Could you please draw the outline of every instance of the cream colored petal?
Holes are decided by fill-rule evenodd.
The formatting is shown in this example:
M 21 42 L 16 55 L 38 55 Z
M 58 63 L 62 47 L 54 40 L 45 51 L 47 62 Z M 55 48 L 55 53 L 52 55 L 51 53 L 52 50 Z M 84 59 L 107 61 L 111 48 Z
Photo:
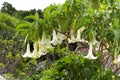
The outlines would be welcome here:
M 34 43 L 34 49 L 32 55 L 33 58 L 37 58 L 40 57 L 38 50 L 38 44 L 39 46 L 38 41 L 37 41 L 35 42 Z
M 53 45 L 57 45 L 59 42 L 57 38 L 56 32 L 57 31 L 53 30 L 53 38 L 51 42 Z
M 44 44 L 39 44 L 39 55 L 41 56 L 42 55 L 46 55 L 48 52 L 47 48 L 48 46 Z M 51 44 L 50 43 L 50 45 L 51 45 Z
M 120 55 L 118 55 L 117 60 L 119 63 L 120 61 Z
M 81 38 L 81 34 L 85 29 L 86 28 L 82 27 L 81 28 L 77 30 L 77 34 L 76 41 L 81 41 L 83 42 L 86 41 Z
M 79 30 L 78 28 L 77 33 L 76 41 L 81 41 L 81 37 L 80 28 Z
M 41 39 L 40 44 L 50 44 L 50 38 L 46 38 L 45 33 L 43 33 L 42 37 L 42 41 Z
M 0 80 L 7 80 L 2 76 L 0 75 Z
M 46 45 L 42 44 L 39 44 L 39 51 L 47 52 L 47 50 Z
M 51 44 L 47 44 L 45 45 L 47 49 L 54 48 Z
M 95 34 L 96 33 L 92 32 L 93 40 L 89 42 L 93 44 L 93 45 L 98 44 L 100 43 L 96 40 Z
M 98 58 L 94 56 L 92 51 L 93 47 L 93 45 L 97 44 L 98 46 L 99 43 L 95 38 L 94 32 L 93 34 L 92 32 L 93 36 L 93 40 L 89 42 L 89 49 L 88 54 L 85 58 L 93 59 L 97 59 Z
M 52 48 L 53 48 L 51 44 L 50 39 L 45 37 L 45 34 L 43 32 L 42 39 L 39 44 L 39 45 L 43 45 L 44 47 L 44 44 L 47 49 Z
M 26 57 L 32 57 L 31 54 L 30 50 L 30 46 L 28 42 L 27 45 L 27 49 L 25 54 L 21 56 Z
M 113 62 L 116 64 L 120 64 L 120 53 L 115 60 Z
M 68 39 L 68 43 L 75 43 L 76 41 L 75 36 L 73 30 L 70 31 L 71 36 L 69 40 Z
M 40 56 L 45 55 L 48 53 L 40 50 L 39 49 L 39 54 Z
M 87 56 L 85 56 L 85 58 L 92 59 L 96 59 L 98 58 L 94 56 L 92 51 L 93 47 L 93 44 L 91 42 L 89 45 L 89 50 Z
M 66 39 L 66 36 L 58 32 L 57 35 L 57 37 L 60 45 L 62 42 L 62 41 Z

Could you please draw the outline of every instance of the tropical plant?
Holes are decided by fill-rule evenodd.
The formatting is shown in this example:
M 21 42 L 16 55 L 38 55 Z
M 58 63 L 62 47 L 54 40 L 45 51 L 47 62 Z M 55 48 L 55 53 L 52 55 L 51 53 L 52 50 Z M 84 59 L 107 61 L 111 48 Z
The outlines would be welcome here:
M 119 0 L 66 0 L 65 4 L 59 5 L 53 4 L 48 7 L 44 10 L 44 17 L 42 20 L 39 16 L 37 12 L 33 15 L 29 15 L 24 18 L 24 20 L 20 21 L 16 28 L 16 32 L 21 34 L 26 44 L 26 51 L 24 55 L 22 52 L 22 57 L 29 57 L 24 59 L 34 58 L 29 61 L 36 59 L 35 60 L 35 65 L 34 69 L 35 69 L 37 64 L 36 60 L 41 58 L 44 56 L 56 54 L 59 58 L 58 59 L 60 60 L 52 60 L 48 58 L 43 61 L 39 62 L 41 63 L 45 63 L 38 66 L 40 67 L 35 74 L 33 74 L 29 75 L 26 79 L 30 79 L 51 80 L 104 80 L 115 80 L 119 79 L 119 73 L 120 75 L 119 69 L 120 57 L 119 52 L 120 54 L 120 34 L 119 30 L 120 26 L 120 4 Z M 30 42 L 33 42 L 33 51 L 30 50 L 31 45 Z M 47 65 L 47 68 L 39 66 L 45 65 L 43 64 Z M 28 74 L 25 73 L 21 73 L 25 76 Z M 30 67 L 29 64 L 28 62 L 27 66 Z M 23 64 L 22 68 L 26 65 L 24 64 Z M 26 72 L 28 69 L 25 68 Z M 32 75 L 34 76 L 30 77 L 28 77 Z M 19 74 L 19 69 L 18 72 Z

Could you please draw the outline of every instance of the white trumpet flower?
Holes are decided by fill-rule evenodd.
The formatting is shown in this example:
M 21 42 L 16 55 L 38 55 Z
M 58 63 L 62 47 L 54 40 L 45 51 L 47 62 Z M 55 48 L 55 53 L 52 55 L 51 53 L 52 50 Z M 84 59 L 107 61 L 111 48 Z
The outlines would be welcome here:
M 120 53 L 115 60 L 113 62 L 116 64 L 120 64 Z
M 97 44 L 98 48 L 100 44 L 95 38 L 95 34 L 92 32 L 93 39 L 91 39 L 93 40 L 89 42 L 89 50 L 87 56 L 85 56 L 85 58 L 92 59 L 96 59 L 98 58 L 94 56 L 92 51 L 93 47 L 93 45 Z
M 25 57 L 32 57 L 30 50 L 30 46 L 28 42 L 27 44 L 27 46 L 26 53 L 23 55 L 21 56 Z
M 77 31 L 77 34 L 76 41 L 81 41 L 81 33 L 79 28 Z
M 77 34 L 76 41 L 79 42 L 80 41 L 81 42 L 85 42 L 85 40 L 81 39 L 81 34 L 85 28 L 83 27 L 77 30 Z
M 59 42 L 57 37 L 56 32 L 57 31 L 53 30 L 53 38 L 51 42 L 53 45 L 57 45 Z
M 53 48 L 50 41 L 50 38 L 45 38 L 45 34 L 43 32 L 42 39 L 40 42 L 41 43 L 39 44 L 44 46 L 45 44 L 47 49 L 52 48 Z
M 39 54 L 40 56 L 44 55 L 48 54 L 47 53 L 40 50 L 39 49 Z
M 48 54 L 46 53 L 48 52 L 45 45 L 43 44 L 39 44 L 39 53 L 40 57 L 42 55 Z
M 58 32 L 57 35 L 57 37 L 60 45 L 62 42 L 62 41 L 66 39 L 66 36 Z
M 71 36 L 69 40 L 68 39 L 68 43 L 75 43 L 76 41 L 73 30 L 70 31 Z
M 46 39 L 45 33 L 43 33 L 42 38 L 40 42 L 40 44 L 46 44 L 50 43 L 50 39 L 48 38 Z
M 89 42 L 93 44 L 93 45 L 98 44 L 100 43 L 96 40 L 95 36 L 95 32 L 92 32 L 92 37 L 93 37 L 92 41 Z
M 117 60 L 119 63 L 120 61 L 120 55 L 118 55 Z
M 92 51 L 93 47 L 93 43 L 89 43 L 89 50 L 87 56 L 85 56 L 85 58 L 92 59 L 96 59 L 98 58 L 94 56 Z
M 47 50 L 46 45 L 42 44 L 39 44 L 39 50 L 40 50 L 47 53 L 48 51 Z
M 79 28 L 77 31 L 77 33 L 76 42 L 80 42 L 78 41 L 83 42 L 85 41 L 82 39 L 81 38 L 81 32 Z
M 33 58 L 37 58 L 41 56 L 39 55 L 38 50 L 38 42 L 36 42 L 38 41 L 34 42 L 34 49 L 32 55 Z

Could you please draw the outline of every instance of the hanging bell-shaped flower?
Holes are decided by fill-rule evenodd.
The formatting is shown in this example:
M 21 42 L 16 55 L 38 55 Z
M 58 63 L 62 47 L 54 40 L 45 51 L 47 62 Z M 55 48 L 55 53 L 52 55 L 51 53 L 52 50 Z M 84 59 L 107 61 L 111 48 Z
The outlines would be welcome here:
M 120 53 L 117 57 L 117 58 L 114 59 L 116 60 L 112 61 L 116 64 L 120 64 Z
M 50 41 L 50 38 L 46 38 L 45 33 L 43 33 L 42 38 L 41 42 L 40 40 L 40 45 L 45 45 L 47 49 L 52 48 L 53 48 Z
M 65 40 L 67 37 L 64 35 L 58 32 L 57 35 L 58 41 L 60 45 L 64 39 Z
M 30 50 L 30 46 L 28 42 L 27 44 L 27 46 L 26 53 L 23 55 L 21 56 L 25 57 L 32 57 Z
M 40 56 L 45 55 L 48 53 L 41 51 L 41 50 L 40 48 L 39 53 Z
M 51 42 L 53 45 L 57 45 L 59 42 L 57 37 L 56 32 L 57 31 L 53 30 L 53 38 Z
M 40 56 L 43 55 L 47 54 L 48 51 L 47 50 L 46 45 L 42 44 L 39 44 L 39 54 Z
M 37 58 L 40 57 L 38 50 L 38 44 L 39 46 L 38 41 L 37 41 L 35 42 L 34 43 L 34 49 L 32 55 L 33 58 Z
M 75 36 L 73 30 L 71 30 L 70 33 L 71 35 L 69 40 L 68 38 L 68 43 L 75 43 L 76 41 Z
M 89 42 L 89 50 L 87 56 L 84 57 L 87 58 L 92 59 L 96 59 L 98 58 L 94 56 L 92 51 L 93 47 L 93 45 L 97 44 L 98 47 L 100 43 L 95 39 L 95 33 L 92 32 L 92 41 Z
M 47 53 L 48 51 L 47 50 L 46 45 L 42 44 L 39 44 L 39 50 L 40 50 Z
M 118 55 L 117 60 L 120 64 L 120 55 Z
M 81 39 L 81 34 L 85 28 L 83 27 L 79 29 L 78 28 L 77 33 L 76 42 L 80 42 L 78 41 L 82 42 L 85 42 L 85 40 Z
M 42 37 L 42 38 L 40 42 L 40 44 L 46 44 L 50 43 L 50 39 L 48 38 L 46 38 L 44 31 Z
M 85 58 L 92 59 L 96 59 L 98 58 L 94 56 L 92 51 L 93 47 L 93 43 L 89 43 L 89 48 L 87 56 L 85 56 Z
M 89 42 L 93 44 L 93 45 L 97 44 L 101 44 L 96 40 L 95 35 L 96 34 L 93 30 L 91 33 L 92 33 L 92 41 Z
M 83 40 L 81 38 L 81 33 L 79 28 L 77 31 L 77 33 L 76 42 L 80 42 L 78 41 L 82 42 Z

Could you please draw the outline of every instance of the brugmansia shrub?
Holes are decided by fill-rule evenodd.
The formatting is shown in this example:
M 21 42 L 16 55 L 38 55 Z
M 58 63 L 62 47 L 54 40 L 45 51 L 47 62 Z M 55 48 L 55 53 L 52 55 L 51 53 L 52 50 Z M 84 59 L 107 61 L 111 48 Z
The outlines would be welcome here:
M 120 54 L 119 56 L 120 50 L 120 4 L 119 0 L 67 0 L 66 1 L 63 5 L 51 5 L 44 10 L 44 18 L 40 19 L 38 14 L 36 11 L 35 15 L 31 15 L 27 16 L 17 25 L 16 30 L 17 33 L 21 33 L 22 38 L 25 38 L 24 43 L 27 44 L 26 47 L 26 51 L 25 53 L 21 53 L 22 57 L 26 59 L 32 58 L 34 59 L 38 59 L 49 54 L 53 54 L 58 53 L 58 57 L 62 59 L 50 61 L 49 59 L 44 59 L 49 62 L 47 63 L 48 67 L 46 68 L 41 68 L 43 69 L 39 71 L 41 72 L 34 71 L 37 72 L 32 74 L 31 73 L 32 77 L 26 76 L 28 77 L 27 79 L 53 80 L 115 80 L 119 79 L 118 75 L 120 74 L 119 69 L 120 68 L 115 66 L 119 66 L 120 60 Z M 33 42 L 33 51 L 30 50 L 30 42 Z M 30 68 L 29 63 L 25 69 L 26 71 L 33 68 Z M 28 74 L 24 73 L 20 73 L 25 76 Z M 82 44 L 86 43 L 84 48 Z M 27 62 L 23 63 L 24 67 Z M 103 56 L 107 53 L 107 56 Z M 62 47 L 62 44 L 66 44 L 64 45 Z M 35 67 L 37 64 L 36 62 Z M 72 47 L 70 46 L 73 45 Z

